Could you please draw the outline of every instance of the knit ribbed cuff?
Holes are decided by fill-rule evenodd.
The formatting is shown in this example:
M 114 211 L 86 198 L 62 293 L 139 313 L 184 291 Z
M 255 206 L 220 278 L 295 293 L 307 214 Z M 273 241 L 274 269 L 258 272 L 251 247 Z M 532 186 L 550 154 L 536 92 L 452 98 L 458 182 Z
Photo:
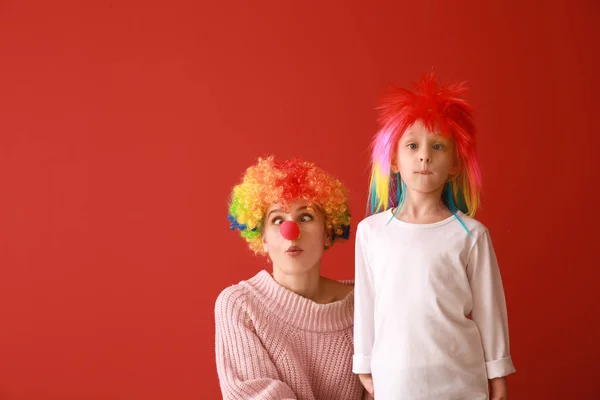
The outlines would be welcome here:
M 367 374 L 371 373 L 371 357 L 369 356 L 362 356 L 354 355 L 353 358 L 353 367 L 352 369 L 353 373 L 358 374 Z
M 497 360 L 486 362 L 486 366 L 488 379 L 492 379 L 506 376 L 516 371 L 513 365 L 511 357 L 510 356 L 505 358 Z

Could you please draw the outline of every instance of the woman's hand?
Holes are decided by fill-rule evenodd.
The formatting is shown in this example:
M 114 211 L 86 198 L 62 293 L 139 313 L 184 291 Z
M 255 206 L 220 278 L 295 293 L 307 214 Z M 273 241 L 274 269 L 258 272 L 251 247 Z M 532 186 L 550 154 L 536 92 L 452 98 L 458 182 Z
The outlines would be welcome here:
M 508 400 L 507 393 L 508 389 L 507 382 L 505 377 L 500 377 L 502 378 L 497 378 L 490 380 L 490 384 L 491 392 L 490 400 Z
M 358 374 L 360 380 L 362 384 L 370 395 L 374 398 L 374 387 L 373 383 L 372 374 Z

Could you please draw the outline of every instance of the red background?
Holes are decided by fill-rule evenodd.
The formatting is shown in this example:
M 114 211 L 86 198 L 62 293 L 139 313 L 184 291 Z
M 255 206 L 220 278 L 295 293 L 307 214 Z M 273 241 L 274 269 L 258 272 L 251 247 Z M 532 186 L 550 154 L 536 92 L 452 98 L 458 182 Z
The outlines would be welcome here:
M 229 231 L 226 217 L 228 193 L 246 167 L 262 155 L 299 156 L 314 161 L 348 184 L 355 223 L 364 216 L 368 174 L 368 145 L 376 128 L 374 106 L 390 84 L 405 86 L 433 67 L 443 80 L 468 80 L 480 134 L 479 149 L 484 176 L 483 207 L 478 216 L 490 229 L 501 264 L 508 304 L 513 356 L 518 372 L 509 378 L 511 399 L 597 399 L 600 351 L 598 319 L 599 272 L 596 195 L 598 175 L 598 54 L 600 9 L 597 1 L 502 2 L 444 1 L 315 2 L 278 0 L 219 2 L 185 0 L 157 1 L 0 1 L 0 400 L 142 399 L 220 399 L 214 360 L 213 303 L 222 288 L 251 276 L 267 264 L 250 253 L 236 233 Z M 353 277 L 353 244 L 347 241 L 327 251 L 323 274 L 337 278 Z

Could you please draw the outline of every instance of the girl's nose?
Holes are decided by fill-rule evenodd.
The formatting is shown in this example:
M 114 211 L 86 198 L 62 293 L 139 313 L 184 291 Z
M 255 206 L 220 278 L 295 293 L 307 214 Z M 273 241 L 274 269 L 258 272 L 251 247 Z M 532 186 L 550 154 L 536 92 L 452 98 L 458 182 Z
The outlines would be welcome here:
M 297 239 L 300 235 L 300 230 L 298 225 L 296 222 L 288 220 L 288 221 L 283 222 L 280 227 L 280 232 L 283 237 L 288 240 L 292 241 Z

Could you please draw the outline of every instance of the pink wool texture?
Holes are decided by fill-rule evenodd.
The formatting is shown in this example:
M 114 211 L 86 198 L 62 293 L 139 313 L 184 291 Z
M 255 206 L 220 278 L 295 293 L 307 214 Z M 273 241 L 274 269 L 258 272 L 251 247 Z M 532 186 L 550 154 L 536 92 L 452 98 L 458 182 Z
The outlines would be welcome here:
M 223 396 L 226 400 L 233 399 L 358 400 L 363 399 L 365 392 L 357 376 L 352 373 L 353 333 L 353 292 L 343 299 L 329 304 L 318 304 L 292 292 L 277 284 L 268 272 L 262 271 L 252 278 L 227 288 L 219 296 L 215 306 L 217 371 Z

